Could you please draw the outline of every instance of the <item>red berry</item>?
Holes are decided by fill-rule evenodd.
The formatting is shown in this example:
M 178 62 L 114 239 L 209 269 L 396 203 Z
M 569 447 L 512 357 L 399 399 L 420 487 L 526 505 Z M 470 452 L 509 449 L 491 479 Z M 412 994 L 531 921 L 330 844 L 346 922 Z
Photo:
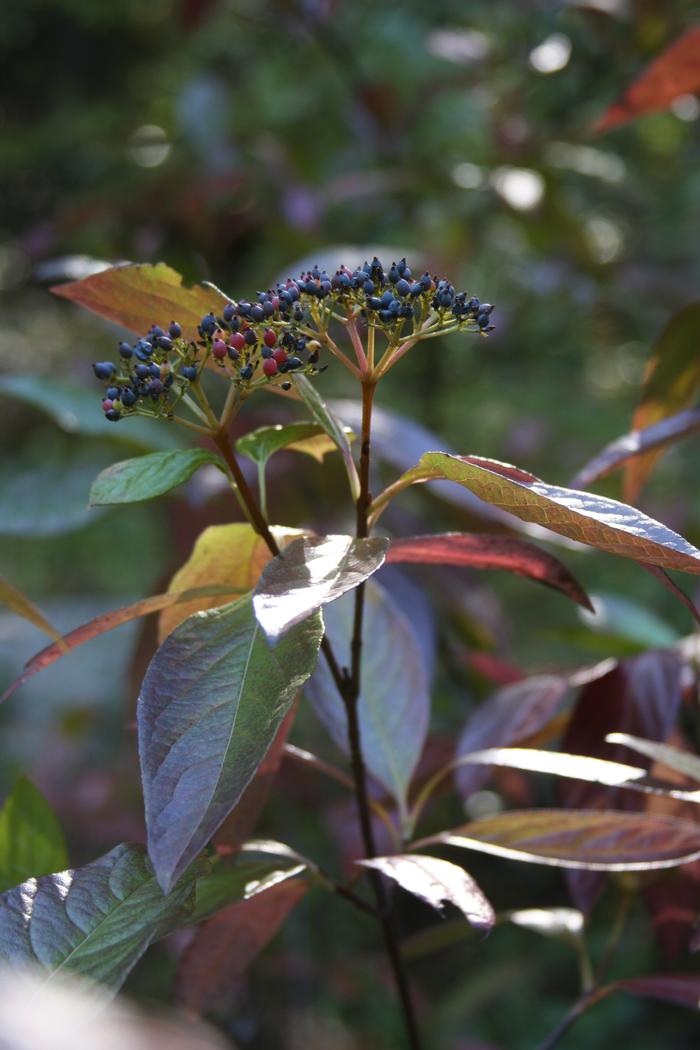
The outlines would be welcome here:
M 276 361 L 272 358 L 268 358 L 263 361 L 262 365 L 263 371 L 267 377 L 271 377 L 278 373 L 278 366 Z
M 216 339 L 213 343 L 212 348 L 212 352 L 215 357 L 220 360 L 226 356 L 227 352 L 227 345 L 220 339 Z
M 110 399 L 106 399 L 102 401 L 102 407 L 105 412 L 110 411 L 113 407 L 113 401 Z M 276 365 L 275 368 L 276 371 Z
M 273 356 L 274 361 L 279 365 L 284 363 L 287 361 L 288 355 L 287 351 L 283 347 L 279 347 L 274 351 Z
M 243 350 L 246 345 L 244 335 L 240 332 L 236 332 L 231 335 L 230 339 L 230 343 L 233 348 L 239 351 Z
M 275 346 L 277 341 L 276 334 L 273 329 L 267 329 L 264 334 L 263 338 L 265 345 L 271 348 Z

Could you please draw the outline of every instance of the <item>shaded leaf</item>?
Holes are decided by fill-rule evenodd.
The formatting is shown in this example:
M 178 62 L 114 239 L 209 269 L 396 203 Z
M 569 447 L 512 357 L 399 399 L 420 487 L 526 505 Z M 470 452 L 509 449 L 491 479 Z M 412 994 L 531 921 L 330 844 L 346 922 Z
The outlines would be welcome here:
M 161 892 L 142 847 L 123 843 L 97 860 L 81 868 L 29 880 L 0 896 L 0 962 L 16 968 L 35 965 L 52 974 L 66 971 L 117 988 L 150 944 L 186 922 L 193 898 L 196 871 L 179 883 L 167 897 Z
M 186 338 L 194 338 L 202 317 L 211 311 L 221 311 L 229 300 L 220 292 L 211 286 L 196 285 L 189 287 L 183 285 L 181 275 L 163 263 L 153 264 L 127 264 L 112 267 L 81 280 L 52 287 L 51 291 L 58 296 L 68 299 L 109 320 L 121 325 L 136 334 L 143 335 L 154 323 L 166 328 L 172 319 L 179 321 Z
M 540 582 L 547 586 L 559 591 L 586 608 L 592 608 L 588 597 L 581 587 L 565 566 L 555 557 L 523 540 L 506 536 L 459 533 L 442 534 L 410 537 L 392 540 L 387 556 L 387 562 L 404 562 L 424 564 L 442 564 L 475 568 L 505 570 Z
M 326 454 L 337 450 L 338 446 L 326 433 L 324 428 L 318 423 L 301 421 L 260 427 L 238 439 L 235 446 L 237 452 L 247 457 L 256 463 L 264 465 L 275 452 L 283 450 L 305 453 L 321 464 Z M 350 428 L 344 428 L 346 438 L 351 441 L 354 436 Z
M 626 991 L 636 995 L 673 1003 L 693 1009 L 700 1009 L 700 975 L 694 974 L 662 974 L 642 977 L 628 978 L 614 983 L 613 989 Z
M 43 649 L 28 661 L 23 672 L 8 688 L 0 698 L 0 704 L 11 696 L 20 686 L 35 674 L 54 663 L 60 658 L 84 643 L 125 623 L 141 617 L 181 603 L 205 602 L 211 600 L 221 603 L 241 589 L 225 585 L 214 585 L 207 587 L 197 588 L 182 592 L 171 592 L 146 598 L 99 616 L 63 636 L 60 641 Z
M 162 886 L 167 889 L 195 858 L 240 798 L 270 746 L 298 690 L 314 669 L 322 635 L 322 623 L 318 615 L 293 628 L 274 650 L 269 647 L 255 619 L 250 600 L 246 598 L 222 608 L 196 614 L 179 626 L 164 642 L 149 665 L 138 702 L 139 750 L 143 781 L 149 853 Z
M 661 584 L 686 608 L 695 622 L 700 625 L 700 611 L 692 600 L 680 586 L 662 569 L 657 566 L 640 563 L 642 567 L 658 579 Z
M 446 478 L 465 486 L 488 502 L 527 521 L 535 522 L 578 542 L 612 553 L 667 568 L 700 574 L 700 552 L 678 534 L 634 508 L 598 495 L 547 484 L 517 467 L 473 456 L 457 457 L 438 452 L 424 454 L 418 465 L 402 477 L 393 488 L 398 491 L 411 484 L 439 478 Z M 384 499 L 373 504 L 375 520 L 391 490 L 387 490 Z
M 659 336 L 647 366 L 640 401 L 632 420 L 633 430 L 641 431 L 671 417 L 692 405 L 700 387 L 700 356 L 697 351 L 700 334 L 700 302 L 690 304 L 674 315 Z M 635 502 L 654 464 L 661 454 L 661 449 L 653 449 L 631 459 L 625 468 L 623 493 L 626 502 Z
M 197 448 L 156 452 L 113 464 L 100 473 L 93 483 L 90 493 L 90 505 L 95 506 L 138 502 L 162 495 L 188 480 L 202 465 L 213 464 L 226 473 L 226 467 L 220 458 L 206 449 Z
M 55 641 L 60 648 L 66 652 L 67 648 L 60 634 L 49 622 L 29 598 L 7 581 L 0 577 L 0 601 L 8 607 L 19 616 L 31 623 Z
M 561 676 L 543 675 L 524 679 L 504 687 L 482 702 L 468 719 L 458 741 L 455 760 L 459 763 L 464 755 L 491 747 L 503 746 L 531 737 L 542 729 L 561 708 L 569 687 L 567 680 Z M 456 779 L 461 796 L 465 798 L 477 790 L 491 775 L 487 768 L 461 765 L 457 770 Z
M 295 859 L 276 856 L 266 859 L 262 857 L 251 859 L 242 852 L 232 857 L 219 860 L 212 870 L 197 880 L 194 909 L 188 919 L 188 924 L 196 924 L 210 917 L 232 903 L 249 898 L 266 891 L 281 882 L 294 877 L 304 871 L 306 866 Z
M 627 733 L 615 732 L 607 735 L 605 739 L 609 743 L 622 745 L 645 756 L 653 761 L 675 770 L 700 783 L 700 757 L 674 747 L 651 740 L 644 739 Z
M 299 879 L 280 883 L 250 898 L 235 903 L 213 917 L 199 929 L 194 939 L 182 956 L 176 980 L 176 992 L 181 1003 L 189 1009 L 198 1012 L 203 1012 L 225 992 L 229 994 L 232 983 L 245 972 L 257 956 L 276 934 L 293 908 L 307 892 L 308 885 Z
M 697 94 L 700 90 L 700 26 L 690 30 L 674 42 L 643 70 L 620 99 L 608 108 L 595 126 L 595 132 L 600 133 L 640 116 L 667 109 L 678 96 L 686 94 Z
M 10 889 L 30 877 L 42 876 L 64 868 L 68 862 L 66 847 L 62 831 L 50 805 L 34 785 L 24 777 L 20 777 L 7 797 L 0 813 L 0 891 Z
M 276 641 L 292 626 L 300 622 L 326 604 L 335 600 L 364 581 L 383 564 L 389 541 L 380 537 L 357 539 L 347 536 L 305 536 L 293 541 L 265 567 L 253 595 L 253 606 L 258 622 L 270 641 Z
M 658 451 L 700 428 L 700 409 L 688 409 L 638 430 L 634 430 L 612 441 L 580 470 L 571 482 L 573 488 L 586 488 L 596 480 L 627 464 L 637 457 L 654 450 Z
M 606 811 L 540 809 L 507 812 L 472 822 L 453 830 L 440 833 L 414 844 L 415 848 L 441 843 L 526 862 L 558 867 L 600 871 L 644 871 L 673 867 L 700 858 L 700 825 L 659 815 Z
M 350 485 L 351 493 L 354 500 L 358 499 L 360 490 L 359 479 L 346 433 L 346 429 L 323 400 L 314 386 L 305 375 L 293 375 L 295 388 L 309 410 L 314 420 L 332 440 L 342 455 Z
M 396 799 L 403 819 L 407 816 L 406 795 L 426 738 L 430 705 L 427 677 L 418 643 L 408 621 L 382 587 L 371 580 L 366 584 L 361 689 L 358 711 L 365 764 L 369 772 Z M 306 688 L 317 714 L 335 742 L 343 751 L 348 752 L 346 710 L 324 660 L 320 662 Z M 353 595 L 347 595 L 324 610 L 326 632 L 340 666 L 350 666 L 350 641 L 354 611 Z
M 396 882 L 404 889 L 438 910 L 448 903 L 460 909 L 469 923 L 477 928 L 490 929 L 495 923 L 495 914 L 489 902 L 477 884 L 464 869 L 443 859 L 423 855 L 403 854 L 358 861 L 363 866 L 375 869 Z

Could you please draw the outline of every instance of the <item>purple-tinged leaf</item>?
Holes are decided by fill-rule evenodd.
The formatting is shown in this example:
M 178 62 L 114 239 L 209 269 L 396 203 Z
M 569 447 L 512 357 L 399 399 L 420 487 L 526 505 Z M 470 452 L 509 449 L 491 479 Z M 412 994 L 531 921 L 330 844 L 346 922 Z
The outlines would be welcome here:
M 566 678 L 552 675 L 530 677 L 506 686 L 482 702 L 468 719 L 457 744 L 456 761 L 459 762 L 464 755 L 487 748 L 502 747 L 529 738 L 542 729 L 560 709 L 569 687 Z M 492 772 L 487 768 L 476 766 L 461 766 L 457 769 L 456 780 L 460 794 L 464 799 L 482 786 L 489 778 Z
M 680 601 L 688 611 L 695 622 L 700 624 L 700 612 L 690 597 L 675 582 L 664 570 L 656 566 L 640 563 L 642 567 L 659 580 L 664 587 Z
M 627 733 L 615 732 L 607 735 L 605 739 L 608 743 L 621 745 L 643 755 L 655 763 L 659 763 L 684 775 L 700 783 L 700 757 L 677 748 L 652 740 L 643 739 Z
M 584 608 L 592 609 L 589 598 L 567 568 L 552 555 L 523 540 L 508 536 L 460 533 L 437 534 L 394 539 L 387 555 L 387 562 L 404 562 L 424 564 L 439 564 L 484 569 L 505 570 L 539 582 L 562 593 Z
M 429 837 L 412 845 L 417 848 L 440 843 L 530 863 L 592 871 L 644 871 L 675 867 L 700 858 L 700 825 L 670 817 L 622 812 L 548 809 L 507 812 L 479 820 Z
M 576 541 L 608 552 L 665 568 L 700 574 L 700 551 L 667 527 L 632 507 L 598 495 L 548 484 L 517 467 L 474 456 L 458 457 L 439 452 L 431 452 L 424 455 L 417 466 L 402 477 L 373 503 L 370 513 L 374 522 L 391 497 L 412 484 L 443 478 L 465 486 L 487 502 L 525 521 L 533 522 Z
M 266 565 L 253 595 L 253 608 L 258 622 L 270 641 L 275 642 L 293 626 L 363 582 L 383 564 L 389 541 L 380 537 L 357 539 L 348 536 L 333 535 L 329 536 L 306 536 L 294 541 Z
M 625 979 L 614 983 L 613 989 L 629 992 L 636 995 L 672 1003 L 696 1010 L 700 1008 L 700 974 L 662 974 Z
M 240 798 L 259 767 L 298 691 L 315 666 L 323 629 L 318 613 L 293 629 L 271 650 L 255 619 L 249 598 L 220 608 L 194 615 L 174 630 L 157 651 L 144 678 L 137 713 L 149 853 L 161 885 L 166 891 L 201 851 Z
M 469 923 L 475 927 L 488 930 L 494 925 L 495 915 L 491 905 L 477 884 L 465 870 L 452 862 L 426 855 L 406 854 L 380 857 L 361 861 L 357 864 L 377 870 L 400 885 L 403 889 L 440 911 L 447 902 L 460 909 Z

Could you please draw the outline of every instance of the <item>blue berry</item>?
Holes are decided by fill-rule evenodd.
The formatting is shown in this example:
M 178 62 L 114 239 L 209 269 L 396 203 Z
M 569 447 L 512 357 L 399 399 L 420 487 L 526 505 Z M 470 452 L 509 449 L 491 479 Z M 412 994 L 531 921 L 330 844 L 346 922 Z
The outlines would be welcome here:
M 156 342 L 158 347 L 168 352 L 172 349 L 172 343 L 171 339 L 167 336 L 158 336 Z
M 172 321 L 169 326 L 169 334 L 172 339 L 179 339 L 182 334 L 182 330 L 180 324 L 175 321 Z
M 125 342 L 120 342 L 119 347 L 119 352 L 123 359 L 130 359 L 134 352 L 132 347 L 129 343 Z
M 122 391 L 121 398 L 122 404 L 126 407 L 131 407 L 137 401 L 137 396 L 135 392 L 130 388 L 126 388 Z
M 195 380 L 197 376 L 197 370 L 196 366 L 192 365 L 187 365 L 182 368 L 181 373 L 183 377 L 189 381 Z
M 411 290 L 411 286 L 407 280 L 402 277 L 396 284 L 396 293 L 401 296 L 406 296 L 410 294 Z
M 490 322 L 490 318 L 488 314 L 483 313 L 479 313 L 476 319 L 478 326 L 483 329 L 487 327 Z
M 164 388 L 163 384 L 160 379 L 154 379 L 149 385 L 149 391 L 150 395 L 154 400 L 158 398 L 163 392 Z
M 106 380 L 111 378 L 117 371 L 116 367 L 112 362 L 106 361 L 108 362 L 99 362 L 93 364 L 93 369 L 95 376 L 99 379 Z
M 300 358 L 293 356 L 289 357 L 286 363 L 288 371 L 289 370 L 299 369 L 297 368 L 303 367 L 303 363 Z
M 202 318 L 199 327 L 199 332 L 203 337 L 210 336 L 216 331 L 218 324 L 217 320 L 213 313 L 210 312 L 209 314 Z
M 246 344 L 250 346 L 254 346 L 257 342 L 257 335 L 253 329 L 247 329 L 244 333 L 244 337 Z
M 137 365 L 135 370 L 136 374 L 139 378 L 147 378 L 150 374 L 150 366 L 143 364 Z
M 253 369 L 251 365 L 246 365 L 240 372 L 240 377 L 244 380 L 248 380 L 252 378 L 253 373 Z
M 263 308 L 259 305 L 254 305 L 251 310 L 251 315 L 254 321 L 260 322 L 264 319 L 265 315 Z
M 228 355 L 231 360 L 235 362 L 239 359 L 240 355 L 239 351 L 233 346 L 228 346 Z
M 112 386 L 107 389 L 105 393 L 105 397 L 109 399 L 114 400 L 119 398 L 120 394 L 119 388 Z
M 109 409 L 105 414 L 105 418 L 111 422 L 115 422 L 120 420 L 121 416 L 120 412 L 114 409 Z
M 263 359 L 270 359 L 273 355 L 273 349 L 265 345 L 261 350 L 261 355 Z
M 153 362 L 149 367 L 150 374 L 156 378 L 160 378 L 161 370 L 159 365 Z
M 223 319 L 228 323 L 232 320 L 235 315 L 235 307 L 233 303 L 227 303 L 223 310 Z

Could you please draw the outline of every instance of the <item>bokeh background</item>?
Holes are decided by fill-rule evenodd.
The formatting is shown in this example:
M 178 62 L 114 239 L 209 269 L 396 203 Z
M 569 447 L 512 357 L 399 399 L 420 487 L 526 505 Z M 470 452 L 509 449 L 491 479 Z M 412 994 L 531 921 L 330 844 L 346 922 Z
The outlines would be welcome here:
M 375 251 L 387 262 L 403 254 L 496 305 L 492 337 L 454 337 L 417 348 L 381 387 L 381 404 L 395 413 L 390 441 L 411 463 L 412 419 L 440 435 L 441 445 L 517 463 L 551 481 L 563 483 L 604 443 L 627 430 L 650 348 L 669 317 L 696 296 L 699 277 L 700 103 L 693 95 L 677 99 L 672 108 L 596 138 L 592 124 L 647 62 L 700 18 L 700 5 L 680 0 L 507 0 L 371 3 L 366 0 L 23 0 L 0 10 L 0 439 L 0 574 L 29 594 L 65 630 L 111 607 L 163 590 L 204 525 L 229 520 L 237 510 L 206 472 L 168 500 L 110 511 L 86 510 L 90 481 L 109 462 L 167 444 L 171 435 L 103 426 L 90 362 L 111 357 L 118 330 L 49 294 L 49 286 L 118 261 L 166 261 L 191 280 L 211 280 L 234 297 L 251 293 L 307 263 L 353 264 Z M 474 671 L 469 653 L 483 651 L 531 672 L 665 644 L 689 630 L 685 611 L 632 563 L 559 551 L 605 609 L 592 623 L 561 599 L 525 582 L 464 575 L 454 586 L 403 595 L 439 652 L 434 698 L 435 754 L 446 754 L 471 706 L 494 685 Z M 55 804 L 77 864 L 143 831 L 132 722 L 135 694 L 154 643 L 153 629 L 138 622 L 92 643 L 27 685 L 0 713 L 0 794 L 21 771 L 32 777 Z M 402 1043 L 374 935 L 343 909 L 308 899 L 215 1019 L 240 1048 L 392 1048 Z M 419 999 L 435 1048 L 526 1050 L 536 1045 L 576 995 L 576 961 L 568 947 L 506 925 L 482 943 L 475 937 L 420 956 L 414 963 Z M 284 806 L 273 801 L 262 827 L 336 866 L 350 850 L 348 802 L 341 790 L 284 767 Z M 602 1004 L 566 1037 L 568 1048 L 606 1047 L 624 1037 L 640 1048 L 695 1046 L 698 1021 L 682 1011 L 620 996 Z M 272 471 L 272 516 L 288 524 L 343 528 L 350 519 L 339 464 L 318 465 L 283 454 Z M 698 543 L 700 531 L 696 457 L 692 440 L 667 454 L 643 497 L 644 509 Z M 479 859 L 473 868 L 499 908 L 568 903 L 564 878 L 541 869 Z M 408 496 L 386 524 L 400 532 L 474 525 L 463 509 L 422 492 Z M 128 993 L 145 1003 L 170 1004 L 178 943 L 154 947 L 128 983 Z M 18 400 L 8 376 L 41 375 L 84 388 L 96 415 L 61 413 L 60 387 L 43 407 Z M 39 633 L 8 613 L 0 613 L 0 677 L 9 682 L 43 641 Z M 666 967 L 641 908 L 632 917 L 619 973 Z M 294 407 L 259 397 L 239 428 L 293 418 Z M 309 714 L 302 713 L 293 739 L 338 759 Z M 318 382 L 327 397 L 354 398 L 348 379 L 332 366 Z M 605 897 L 593 919 L 592 944 L 602 944 L 611 904 Z M 521 804 L 547 797 L 515 780 L 509 789 Z M 415 932 L 433 918 L 406 906 L 406 925 Z M 464 811 L 448 798 L 440 818 L 457 823 Z M 600 490 L 620 496 L 615 476 Z

